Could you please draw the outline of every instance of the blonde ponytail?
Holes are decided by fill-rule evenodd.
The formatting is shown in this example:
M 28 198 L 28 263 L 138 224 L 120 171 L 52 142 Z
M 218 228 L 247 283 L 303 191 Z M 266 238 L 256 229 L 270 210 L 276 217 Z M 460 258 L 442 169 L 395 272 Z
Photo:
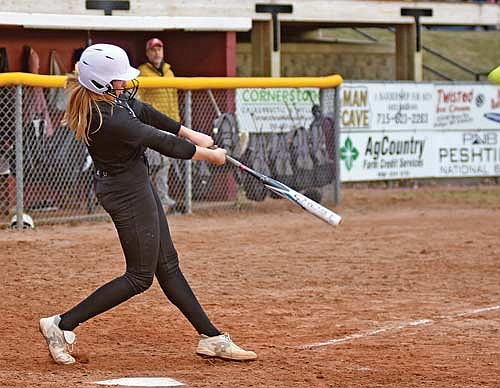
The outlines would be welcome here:
M 67 76 L 66 91 L 69 95 L 65 115 L 62 123 L 68 125 L 71 130 L 75 131 L 75 138 L 89 145 L 89 138 L 90 126 L 92 121 L 93 107 L 95 107 L 99 115 L 99 125 L 95 132 L 97 132 L 101 127 L 103 119 L 100 109 L 97 103 L 99 101 L 107 101 L 111 104 L 109 97 L 92 92 L 81 85 L 78 81 L 76 72 Z

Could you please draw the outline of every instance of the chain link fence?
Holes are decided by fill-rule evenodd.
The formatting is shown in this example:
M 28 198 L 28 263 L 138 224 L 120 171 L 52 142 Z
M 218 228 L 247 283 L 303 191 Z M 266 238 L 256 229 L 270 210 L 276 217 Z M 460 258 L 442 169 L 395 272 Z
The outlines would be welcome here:
M 338 183 L 337 148 L 338 125 L 334 114 L 337 89 L 308 89 L 300 94 L 298 89 L 250 89 L 178 90 L 180 120 L 187 126 L 213 136 L 218 145 L 227 149 L 228 153 L 253 169 L 280 181 L 318 201 L 324 201 L 324 189 Z M 29 215 L 27 223 L 33 220 L 34 224 L 78 221 L 107 217 L 94 195 L 93 181 L 94 167 L 84 144 L 75 140 L 72 132 L 62 124 L 66 98 L 63 89 L 18 86 L 14 87 L 0 87 L 0 226 L 11 226 L 20 216 Z M 195 212 L 199 209 L 218 207 L 239 208 L 242 204 L 277 199 L 255 179 L 242 173 L 230 165 L 212 166 L 205 162 L 168 159 L 167 177 L 168 195 L 174 202 L 165 207 L 167 211 L 182 213 Z M 154 180 L 160 191 L 166 181 Z M 334 198 L 326 198 L 335 202 L 338 190 L 333 189 Z

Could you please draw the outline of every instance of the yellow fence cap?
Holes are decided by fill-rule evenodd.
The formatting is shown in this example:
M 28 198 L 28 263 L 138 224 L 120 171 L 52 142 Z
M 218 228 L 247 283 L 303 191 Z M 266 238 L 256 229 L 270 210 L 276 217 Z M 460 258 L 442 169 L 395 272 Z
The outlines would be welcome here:
M 144 88 L 169 87 L 188 90 L 205 89 L 224 89 L 247 88 L 299 88 L 304 87 L 331 88 L 339 86 L 343 81 L 341 75 L 333 75 L 322 77 L 215 77 L 138 77 L 140 87 Z M 22 85 L 37 87 L 56 88 L 61 88 L 65 86 L 66 80 L 66 76 L 45 75 L 17 72 L 10 73 L 0 73 L 0 87 Z

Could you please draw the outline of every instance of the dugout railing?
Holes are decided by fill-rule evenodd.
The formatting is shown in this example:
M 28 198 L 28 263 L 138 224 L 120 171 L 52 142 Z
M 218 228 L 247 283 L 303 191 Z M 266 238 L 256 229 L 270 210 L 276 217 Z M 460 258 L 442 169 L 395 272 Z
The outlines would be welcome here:
M 338 203 L 340 195 L 338 152 L 339 124 L 338 117 L 340 97 L 338 91 L 343 79 L 339 75 L 324 77 L 272 78 L 201 78 L 139 78 L 141 90 L 172 88 L 177 90 L 181 122 L 187 126 L 211 135 L 235 157 L 262 173 L 276 178 L 318 200 Z M 67 97 L 64 91 L 66 77 L 18 73 L 1 73 L 0 78 L 0 226 L 10 226 L 27 213 L 36 224 L 79 221 L 106 217 L 93 192 L 93 166 L 85 146 L 74 139 L 73 133 L 62 123 Z M 169 196 L 178 203 L 172 211 L 180 213 L 191 213 L 203 208 L 222 207 L 240 208 L 246 204 L 264 201 L 272 195 L 253 179 L 249 179 L 229 165 L 217 167 L 196 161 L 181 161 L 168 159 L 159 166 L 168 169 Z M 152 161 L 151 172 L 159 168 Z

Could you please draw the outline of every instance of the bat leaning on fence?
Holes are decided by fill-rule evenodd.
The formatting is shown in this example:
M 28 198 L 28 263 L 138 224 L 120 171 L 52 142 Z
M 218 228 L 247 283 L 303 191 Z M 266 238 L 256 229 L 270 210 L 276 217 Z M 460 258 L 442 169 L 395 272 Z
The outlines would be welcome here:
M 230 156 L 226 155 L 226 160 L 243 171 L 244 172 L 249 174 L 265 185 L 268 189 L 298 205 L 305 210 L 331 225 L 335 226 L 340 224 L 342 220 L 342 217 L 318 203 L 314 201 L 302 194 L 292 189 L 280 182 L 258 172 L 252 169 Z
M 226 155 L 226 160 L 244 172 L 259 180 L 266 187 L 278 195 L 285 198 L 298 205 L 305 210 L 331 225 L 335 226 L 340 224 L 342 220 L 342 217 L 330 210 L 300 193 L 294 190 L 280 182 L 254 170 L 228 155 Z M 221 112 L 211 90 L 207 90 L 208 94 L 216 112 L 218 117 L 221 116 Z M 214 132 L 218 129 L 214 128 Z

